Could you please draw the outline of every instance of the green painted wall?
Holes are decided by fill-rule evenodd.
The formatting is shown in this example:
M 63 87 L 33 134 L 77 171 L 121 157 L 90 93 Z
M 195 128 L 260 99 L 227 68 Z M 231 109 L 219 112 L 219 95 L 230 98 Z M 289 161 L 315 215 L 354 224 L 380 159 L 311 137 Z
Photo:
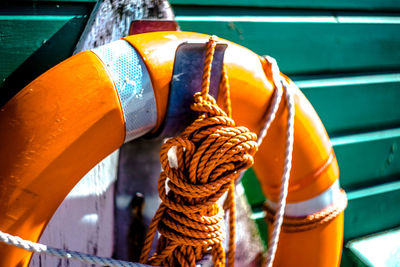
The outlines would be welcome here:
M 35 78 L 53 66 L 72 55 L 72 53 L 95 3 L 90 2 L 58 1 L 0 1 L 0 8 L 0 105 L 2 105 L 7 101 L 22 88 Z

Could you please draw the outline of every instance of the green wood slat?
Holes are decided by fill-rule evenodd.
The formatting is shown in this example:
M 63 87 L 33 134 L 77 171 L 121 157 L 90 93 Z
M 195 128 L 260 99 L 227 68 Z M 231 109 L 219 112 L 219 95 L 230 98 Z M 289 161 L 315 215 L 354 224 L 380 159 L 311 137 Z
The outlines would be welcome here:
M 400 126 L 400 109 L 396 107 L 400 98 L 400 72 L 393 74 L 387 74 L 356 76 L 296 81 L 296 83 L 310 101 L 320 117 L 329 134 L 333 135 L 374 129 L 386 127 Z
M 253 1 L 245 0 L 221 0 L 217 1 L 213 0 L 204 0 L 200 1 L 196 0 L 170 0 L 171 5 L 180 5 L 223 6 L 235 6 L 258 7 L 287 8 L 304 8 L 327 9 L 344 9 L 367 10 L 389 10 L 400 9 L 400 0 L 367 0 L 363 1 L 359 0 L 315 0 L 311 1 L 303 0 L 251 0 Z
M 391 180 L 393 176 L 400 174 L 400 129 L 389 130 L 346 136 L 338 138 L 332 138 L 333 147 L 338 161 L 340 172 L 340 184 L 346 189 L 358 188 L 381 183 Z
M 87 15 L 66 16 L 25 16 L 20 15 L 14 16 L 0 16 L 0 45 L 2 49 L 0 51 L 0 81 L 0 92 L 1 104 L 8 100 L 14 93 L 21 89 L 28 83 L 39 75 L 71 55 L 75 46 L 86 23 L 87 19 Z
M 43 45 L 55 34 L 70 21 L 75 18 L 72 16 L 0 16 L 1 47 L 0 56 L 3 59 L 0 63 L 0 80 L 2 81 L 7 77 L 33 53 Z
M 238 15 L 214 15 L 180 15 L 176 17 L 182 30 L 213 34 L 245 46 L 259 54 L 268 54 L 276 58 L 282 71 L 288 74 L 326 73 L 333 72 L 363 71 L 400 69 L 400 54 L 397 50 L 400 46 L 400 17 L 328 16 L 330 15 L 312 16 L 255 16 L 247 15 L 243 17 Z
M 360 267 L 356 265 L 355 264 L 351 256 L 347 250 L 345 249 L 343 249 L 340 265 L 342 267 Z
M 96 3 L 85 1 L 75 3 L 75 1 L 26 1 L 0 1 L 0 15 L 10 15 L 14 16 L 29 15 L 40 16 L 38 15 L 59 16 L 81 16 L 89 14 Z
M 345 212 L 344 235 L 345 242 L 354 238 L 400 226 L 400 214 L 399 210 L 400 196 L 400 181 L 396 181 L 391 183 L 381 185 L 351 192 L 350 191 L 347 195 L 349 202 L 348 206 Z
M 248 201 L 251 206 L 261 206 L 263 202 L 264 204 L 265 198 L 262 192 L 261 187 L 254 171 L 252 167 L 246 171 L 241 180 L 245 193 L 246 197 Z

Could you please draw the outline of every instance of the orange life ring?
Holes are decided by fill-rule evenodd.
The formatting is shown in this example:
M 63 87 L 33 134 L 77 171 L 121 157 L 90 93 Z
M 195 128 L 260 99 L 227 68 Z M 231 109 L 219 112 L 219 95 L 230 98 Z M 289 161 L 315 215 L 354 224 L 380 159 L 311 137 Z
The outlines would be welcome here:
M 131 36 L 119 41 L 117 51 L 110 45 L 103 49 L 79 53 L 54 67 L 29 84 L 0 109 L 0 230 L 33 241 L 37 241 L 54 212 L 71 189 L 91 168 L 126 141 L 158 129 L 164 120 L 167 108 L 167 102 L 173 69 L 175 51 L 182 42 L 207 42 L 209 36 L 201 34 L 184 32 L 155 32 Z M 312 107 L 298 89 L 294 94 L 296 115 L 295 120 L 295 139 L 287 210 L 288 216 L 302 217 L 314 214 L 328 208 L 339 200 L 338 167 L 332 147 L 323 125 Z M 274 89 L 267 61 L 249 50 L 226 40 L 227 46 L 224 61 L 230 82 L 233 117 L 237 124 L 245 126 L 255 133 L 260 131 L 265 113 L 269 106 Z M 290 231 L 282 232 L 275 262 L 276 266 L 339 266 L 343 234 L 343 212 L 327 223 L 301 231 Z M 263 190 L 272 207 L 278 198 L 284 160 L 286 116 L 286 103 L 282 101 L 275 119 L 256 156 L 254 168 Z M 125 60 L 135 60 L 138 65 L 143 79 L 148 79 L 148 92 L 141 91 L 136 94 L 149 94 L 138 107 L 147 117 L 132 121 L 129 96 L 124 96 L 121 87 L 130 83 L 117 75 L 115 68 L 109 64 L 123 64 L 114 59 L 112 53 L 122 53 L 121 46 L 139 55 L 136 59 L 128 55 Z M 27 266 L 32 253 L 0 243 L 0 266 Z

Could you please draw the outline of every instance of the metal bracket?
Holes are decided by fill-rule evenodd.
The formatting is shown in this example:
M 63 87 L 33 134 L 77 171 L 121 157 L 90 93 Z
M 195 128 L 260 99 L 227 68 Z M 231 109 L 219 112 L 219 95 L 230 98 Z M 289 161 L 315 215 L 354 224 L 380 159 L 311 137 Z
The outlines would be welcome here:
M 187 43 L 180 44 L 176 51 L 168 105 L 167 112 L 163 127 L 161 128 L 160 135 L 166 137 L 174 136 L 181 132 L 183 129 L 196 119 L 197 114 L 189 108 L 193 101 L 193 94 L 201 90 L 202 74 L 206 50 L 206 43 Z M 212 64 L 210 82 L 209 94 L 216 99 L 218 95 L 218 91 L 220 82 L 224 55 L 227 44 L 219 43 L 216 46 Z

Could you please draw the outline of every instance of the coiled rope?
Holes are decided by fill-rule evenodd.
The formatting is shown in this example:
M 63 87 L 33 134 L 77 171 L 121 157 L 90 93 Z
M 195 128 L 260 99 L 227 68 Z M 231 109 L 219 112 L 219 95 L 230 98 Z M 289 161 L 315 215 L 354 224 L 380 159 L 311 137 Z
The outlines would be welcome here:
M 191 106 L 192 110 L 197 111 L 200 116 L 178 136 L 168 140 L 161 148 L 160 157 L 163 170 L 160 175 L 158 185 L 159 195 L 162 201 L 149 227 L 140 262 L 153 265 L 174 266 L 195 266 L 197 261 L 203 258 L 206 253 L 210 253 L 215 266 L 225 266 L 225 253 L 222 243 L 225 237 L 224 222 L 224 209 L 229 215 L 229 240 L 227 260 L 228 266 L 233 266 L 234 262 L 235 230 L 235 207 L 234 192 L 235 182 L 241 171 L 253 165 L 253 156 L 257 150 L 257 136 L 244 127 L 237 127 L 230 117 L 230 112 L 229 88 L 225 68 L 223 68 L 221 87 L 225 100 L 226 112 L 217 106 L 215 99 L 208 94 L 210 82 L 211 65 L 216 45 L 216 37 L 211 37 L 207 45 L 202 80 L 201 92 L 194 94 L 194 102 Z M 150 248 L 157 229 L 161 235 L 158 240 L 156 252 L 148 259 Z M 218 202 L 227 191 L 227 196 L 223 208 Z

